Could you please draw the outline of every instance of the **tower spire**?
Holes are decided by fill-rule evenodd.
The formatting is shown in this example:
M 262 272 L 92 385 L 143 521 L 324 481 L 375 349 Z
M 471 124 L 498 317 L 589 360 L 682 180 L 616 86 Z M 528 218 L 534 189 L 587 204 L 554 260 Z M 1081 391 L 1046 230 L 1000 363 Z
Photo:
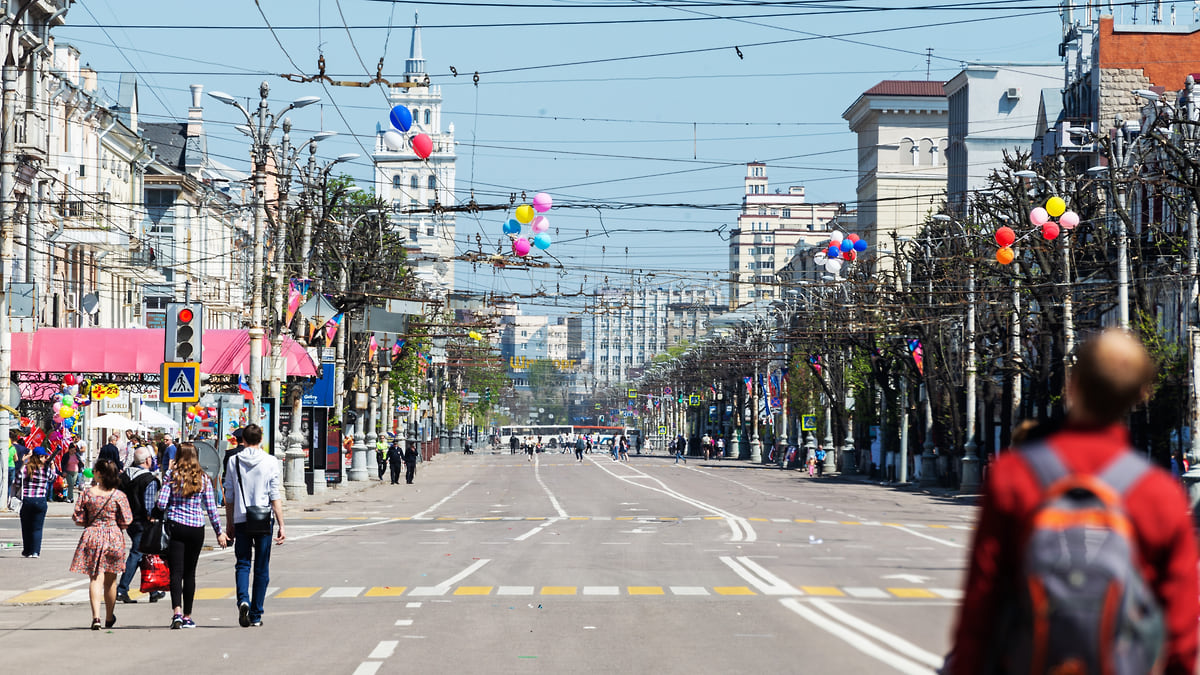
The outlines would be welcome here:
M 410 48 L 410 54 L 405 63 L 405 74 L 409 76 L 425 74 L 425 61 L 422 54 L 422 48 L 419 21 L 419 14 L 414 13 L 414 23 L 412 33 Z

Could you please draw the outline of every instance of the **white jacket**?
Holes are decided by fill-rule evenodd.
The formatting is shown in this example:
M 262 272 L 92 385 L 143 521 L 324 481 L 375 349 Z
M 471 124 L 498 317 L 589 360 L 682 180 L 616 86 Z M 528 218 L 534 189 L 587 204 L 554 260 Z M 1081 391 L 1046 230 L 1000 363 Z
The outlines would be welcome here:
M 225 501 L 234 505 L 234 523 L 245 523 L 245 505 L 267 507 L 271 502 L 280 498 L 280 461 L 260 449 L 248 447 L 230 458 L 223 483 Z M 240 489 L 238 479 L 239 470 L 244 484 Z

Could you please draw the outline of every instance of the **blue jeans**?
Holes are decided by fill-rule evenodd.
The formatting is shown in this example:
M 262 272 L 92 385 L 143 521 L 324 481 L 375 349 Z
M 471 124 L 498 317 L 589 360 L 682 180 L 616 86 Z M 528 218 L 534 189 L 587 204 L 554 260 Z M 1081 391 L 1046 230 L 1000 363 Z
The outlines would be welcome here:
M 40 554 L 44 521 L 47 510 L 47 498 L 24 498 L 22 504 L 19 515 L 22 529 L 22 540 L 23 544 L 22 555 L 27 556 Z
M 118 596 L 128 595 L 129 585 L 138 571 L 142 555 L 139 549 L 140 539 L 144 528 L 142 523 L 132 523 L 126 528 L 132 542 L 124 570 L 117 587 Z
M 236 596 L 238 605 L 245 602 L 250 604 L 249 618 L 252 622 L 262 618 L 264 610 L 263 606 L 269 581 L 269 567 L 272 539 L 271 534 L 255 535 L 245 534 L 235 528 L 235 541 L 234 545 L 236 560 L 235 570 L 236 582 Z M 252 592 L 248 592 L 252 559 L 254 571 Z

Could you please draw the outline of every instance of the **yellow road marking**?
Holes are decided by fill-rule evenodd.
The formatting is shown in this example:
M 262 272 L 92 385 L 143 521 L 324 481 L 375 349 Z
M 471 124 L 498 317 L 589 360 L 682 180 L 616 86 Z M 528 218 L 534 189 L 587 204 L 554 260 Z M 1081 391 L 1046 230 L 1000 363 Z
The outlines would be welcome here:
M 571 586 L 546 586 L 541 589 L 541 595 L 575 595 L 577 591 L 577 587 Z
M 705 519 L 703 520 L 721 520 L 724 518 L 720 516 L 708 516 L 703 518 Z
M 364 516 L 362 517 L 346 517 L 345 520 L 367 520 L 368 518 Z
M 452 521 L 456 520 L 456 517 L 438 517 L 437 520 L 442 521 Z
M 46 589 L 44 590 L 31 590 L 9 599 L 5 602 L 8 604 L 20 604 L 41 603 L 46 602 L 67 594 L 71 591 L 67 589 Z
M 948 529 L 949 526 L 942 524 L 930 524 L 926 526 L 930 528 L 943 529 Z
M 763 518 L 747 518 L 748 521 L 757 522 L 770 522 L 769 519 Z
M 635 519 L 633 518 L 635 517 L 627 516 L 620 516 L 613 519 L 615 520 L 622 521 L 627 521 Z
M 809 595 L 818 596 L 836 596 L 838 597 L 845 596 L 845 593 L 836 587 L 822 586 L 801 586 L 800 590 Z
M 903 525 L 898 523 L 893 523 L 886 522 L 881 524 L 885 526 L 898 527 L 903 527 Z
M 887 591 L 900 598 L 935 598 L 939 597 L 934 593 L 925 589 L 919 588 L 888 588 Z
M 858 521 L 840 521 L 840 524 L 847 525 L 861 525 L 862 523 Z
M 547 519 L 544 517 L 527 517 L 523 520 L 532 521 L 543 521 Z
M 738 595 L 743 596 L 756 595 L 756 593 L 747 587 L 743 586 L 735 586 L 731 587 L 714 587 L 713 591 L 719 595 Z
M 814 523 L 815 521 L 811 519 L 794 519 L 794 522 L 799 523 Z
M 664 595 L 664 591 L 662 587 L 656 586 L 629 586 L 628 591 L 629 595 Z
M 570 517 L 569 520 L 576 521 L 585 521 L 590 520 L 590 517 Z
M 454 591 L 454 595 L 489 595 L 492 590 L 493 586 L 463 586 L 458 588 Z
M 364 597 L 393 597 L 402 595 L 408 588 L 404 586 L 391 587 L 373 587 L 364 593 Z
M 274 598 L 309 598 L 322 589 L 320 587 L 293 587 L 284 590 L 276 594 Z
M 198 600 L 212 600 L 225 599 L 233 596 L 235 592 L 235 588 L 202 588 L 196 590 L 194 597 Z
M 408 521 L 411 520 L 411 517 L 397 517 L 392 520 L 404 521 Z

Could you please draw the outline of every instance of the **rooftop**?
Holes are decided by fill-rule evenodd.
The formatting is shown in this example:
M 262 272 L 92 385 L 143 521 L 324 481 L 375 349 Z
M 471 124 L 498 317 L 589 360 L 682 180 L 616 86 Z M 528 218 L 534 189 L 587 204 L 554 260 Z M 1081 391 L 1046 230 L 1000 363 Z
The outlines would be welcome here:
M 940 97 L 945 96 L 943 83 L 939 82 L 918 80 L 914 81 L 908 80 L 884 80 L 864 92 L 865 96 L 877 95 L 890 96 L 917 96 Z

